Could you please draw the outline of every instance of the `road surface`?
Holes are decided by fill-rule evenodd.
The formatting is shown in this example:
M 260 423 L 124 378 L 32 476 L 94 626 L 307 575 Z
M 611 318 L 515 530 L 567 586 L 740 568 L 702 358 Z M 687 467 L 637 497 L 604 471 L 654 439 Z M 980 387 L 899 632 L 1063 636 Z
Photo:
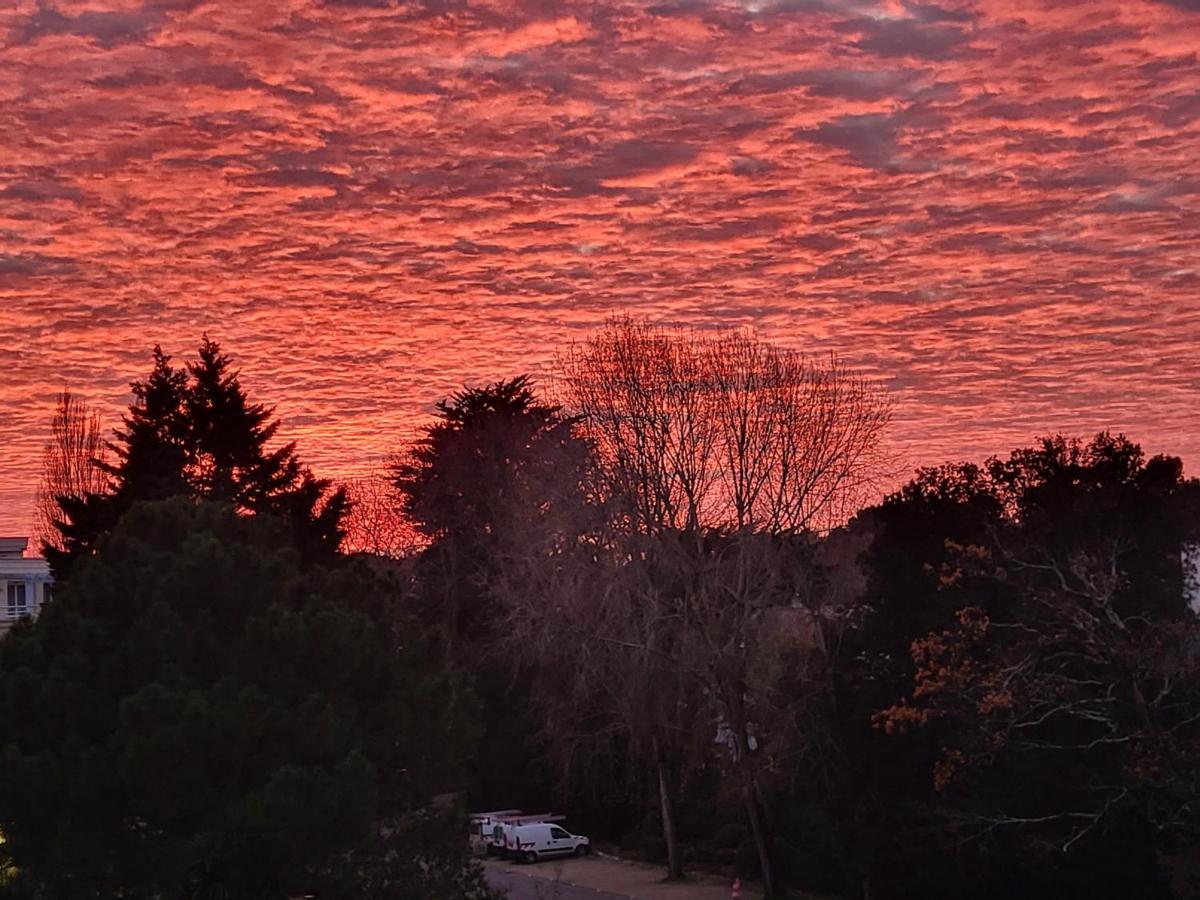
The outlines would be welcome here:
M 491 859 L 484 864 L 489 884 L 506 892 L 510 900 L 730 900 L 731 882 L 723 878 L 694 874 L 684 883 L 665 883 L 663 867 L 622 860 L 598 853 L 587 857 L 546 860 L 529 865 Z M 742 900 L 761 900 L 761 892 L 748 884 L 741 889 Z
M 560 879 L 552 864 L 541 864 L 528 866 L 529 872 L 517 871 L 489 863 L 485 868 L 488 883 L 493 887 L 505 891 L 509 900 L 628 900 L 628 895 L 600 891 L 587 887 L 570 884 Z

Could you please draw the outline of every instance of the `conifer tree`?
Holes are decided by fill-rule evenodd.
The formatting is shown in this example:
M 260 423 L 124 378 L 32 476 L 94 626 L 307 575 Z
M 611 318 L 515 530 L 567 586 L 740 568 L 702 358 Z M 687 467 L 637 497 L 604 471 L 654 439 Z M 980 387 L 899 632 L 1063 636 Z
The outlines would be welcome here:
M 270 407 L 250 401 L 220 344 L 205 337 L 195 362 L 176 368 L 158 345 L 154 350 L 154 368 L 146 380 L 132 382 L 134 401 L 109 447 L 116 461 L 99 465 L 110 477 L 110 487 L 104 492 L 57 498 L 61 514 L 55 524 L 63 536 L 63 549 L 46 548 L 57 578 L 65 578 L 75 558 L 93 553 L 100 540 L 135 502 L 182 496 L 228 503 L 242 514 L 273 514 L 290 527 L 295 543 L 307 559 L 328 558 L 337 552 L 344 534 L 342 523 L 348 504 L 343 490 L 330 491 L 330 482 L 317 478 L 297 459 L 294 442 L 269 450 L 279 426 Z
M 92 555 L 78 559 L 63 590 L 38 618 L 22 620 L 0 642 L 0 898 L 73 900 L 324 897 L 370 900 L 491 900 L 478 868 L 469 860 L 458 813 L 433 801 L 458 787 L 476 741 L 474 704 L 460 677 L 435 662 L 419 621 L 397 617 L 395 587 L 359 565 L 303 565 L 284 526 L 270 517 L 238 515 L 228 506 L 185 497 L 133 504 Z
M 192 380 L 184 402 L 196 452 L 192 476 L 197 492 L 211 499 L 233 503 L 237 507 L 261 511 L 270 498 L 294 485 L 300 477 L 300 465 L 294 454 L 295 443 L 288 443 L 273 451 L 266 450 L 278 428 L 278 421 L 271 418 L 273 411 L 260 403 L 250 403 L 240 384 L 238 372 L 230 370 L 229 359 L 215 342 L 206 337 L 198 350 L 199 360 L 187 366 Z
M 123 418 L 124 429 L 115 431 L 115 440 L 105 444 L 116 461 L 95 463 L 110 479 L 108 490 L 77 496 L 60 496 L 56 498 L 61 513 L 54 524 L 62 535 L 62 548 L 47 546 L 43 549 L 58 578 L 63 578 L 76 557 L 90 554 L 101 535 L 111 530 L 124 512 L 135 502 L 189 494 L 186 476 L 188 465 L 187 424 L 184 415 L 184 399 L 187 389 L 187 372 L 172 366 L 169 357 L 157 344 L 153 351 L 154 367 L 147 379 L 131 382 L 135 400 Z
M 316 478 L 296 457 L 294 441 L 269 451 L 279 425 L 270 407 L 249 401 L 229 360 L 217 343 L 206 336 L 198 351 L 199 360 L 188 365 L 190 381 L 185 398 L 186 419 L 190 429 L 193 454 L 189 475 L 194 496 L 232 503 L 238 510 L 258 514 L 273 514 L 291 525 L 296 545 L 307 555 L 327 557 L 336 552 L 344 535 L 342 520 L 349 506 L 342 488 L 329 495 L 330 481 Z
M 514 555 L 507 542 L 537 542 L 547 537 L 542 531 L 562 516 L 562 509 L 585 510 L 589 447 L 573 433 L 576 420 L 538 398 L 527 375 L 479 387 L 467 388 L 438 403 L 436 420 L 425 428 L 422 436 L 391 471 L 403 510 L 419 532 L 431 539 L 432 545 L 424 557 L 425 571 L 442 569 L 437 580 L 448 605 L 446 612 L 451 634 L 473 640 L 489 630 L 495 612 L 491 589 L 500 580 L 495 564 Z

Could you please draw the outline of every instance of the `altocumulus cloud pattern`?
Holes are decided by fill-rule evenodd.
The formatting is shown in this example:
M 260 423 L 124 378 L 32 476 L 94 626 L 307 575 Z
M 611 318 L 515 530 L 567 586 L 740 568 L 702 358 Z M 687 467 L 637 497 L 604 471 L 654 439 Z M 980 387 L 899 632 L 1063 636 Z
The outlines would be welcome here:
M 574 0 L 165 2 L 16 0 L 0 7 L 0 345 L 0 532 L 24 527 L 54 392 L 68 385 L 115 419 L 155 340 L 183 356 L 206 329 L 236 356 L 254 396 L 278 403 L 287 433 L 321 472 L 337 476 L 393 445 L 434 400 L 466 380 L 542 370 L 556 347 L 624 310 L 690 323 L 745 323 L 811 352 L 837 351 L 893 388 L 897 445 L 912 464 L 1002 450 L 1050 429 L 1124 428 L 1151 448 L 1200 459 L 1200 61 L 1200 4 L 1195 0 L 940 2 L 845 0 L 578 2 Z

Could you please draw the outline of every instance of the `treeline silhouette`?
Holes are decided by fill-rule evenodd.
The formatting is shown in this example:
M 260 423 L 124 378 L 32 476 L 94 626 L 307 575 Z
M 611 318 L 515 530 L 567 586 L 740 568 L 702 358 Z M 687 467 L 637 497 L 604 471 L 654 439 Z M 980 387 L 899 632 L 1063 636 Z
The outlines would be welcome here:
M 689 332 L 621 318 L 560 354 L 546 395 L 526 376 L 456 392 L 369 492 L 344 492 L 305 468 L 291 443 L 272 448 L 278 426 L 270 408 L 250 401 L 224 352 L 206 337 L 196 361 L 177 369 L 161 351 L 92 477 L 54 483 L 53 472 L 80 472 L 63 454 L 101 456 L 87 412 L 65 397 L 51 446 L 42 496 L 55 497 L 46 549 L 58 580 L 54 603 L 0 641 L 0 769 L 1 891 L 15 897 L 224 896 L 486 897 L 487 891 L 464 843 L 463 808 L 567 807 L 579 828 L 682 879 L 693 868 L 761 879 L 770 896 L 832 895 L 845 898 L 1190 897 L 1200 892 L 1200 624 L 1190 602 L 1189 549 L 1200 542 L 1200 486 L 1173 456 L 1151 457 L 1124 436 L 1051 437 L 999 459 L 926 468 L 880 503 L 890 403 L 879 387 L 834 359 L 810 359 L 740 331 Z M 348 529 L 360 552 L 340 548 Z

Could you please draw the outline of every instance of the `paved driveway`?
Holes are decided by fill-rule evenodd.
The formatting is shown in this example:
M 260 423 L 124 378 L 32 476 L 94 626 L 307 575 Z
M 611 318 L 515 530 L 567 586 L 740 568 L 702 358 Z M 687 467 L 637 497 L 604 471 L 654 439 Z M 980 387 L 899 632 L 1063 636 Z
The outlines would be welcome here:
M 724 879 L 693 875 L 684 883 L 665 883 L 663 867 L 640 864 L 593 853 L 590 857 L 547 860 L 529 865 L 490 860 L 484 864 L 489 884 L 508 892 L 511 900 L 729 900 L 732 886 Z M 755 887 L 745 886 L 742 891 L 743 900 L 761 900 L 761 894 Z
M 529 872 L 489 862 L 485 867 L 487 881 L 492 887 L 503 890 L 511 900 L 628 900 L 629 895 L 605 892 L 583 886 L 571 884 L 563 880 L 553 863 L 543 863 L 525 867 Z

